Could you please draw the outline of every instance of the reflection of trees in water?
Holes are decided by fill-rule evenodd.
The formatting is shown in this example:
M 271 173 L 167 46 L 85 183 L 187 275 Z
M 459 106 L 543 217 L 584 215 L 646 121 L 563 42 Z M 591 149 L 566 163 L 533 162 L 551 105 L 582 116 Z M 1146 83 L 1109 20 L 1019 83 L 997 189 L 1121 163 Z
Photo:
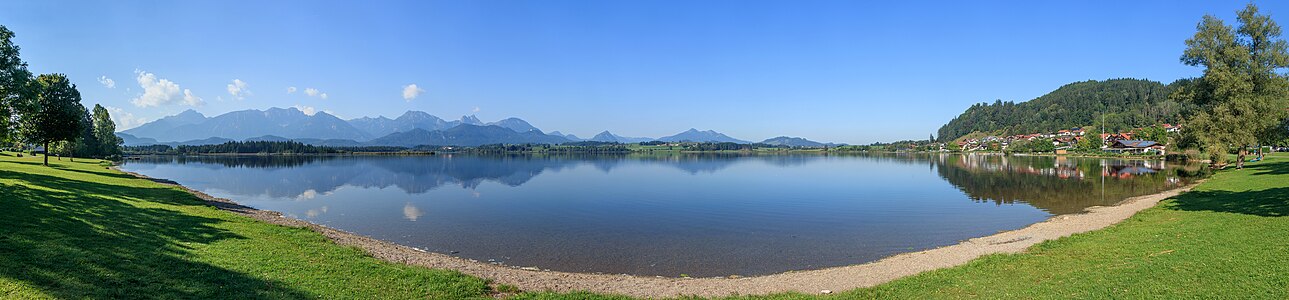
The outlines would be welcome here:
M 608 173 L 625 163 L 641 163 L 670 166 L 691 174 L 716 172 L 739 163 L 758 162 L 773 166 L 792 167 L 831 157 L 854 157 L 870 161 L 911 165 L 925 165 L 976 201 L 1000 203 L 1024 202 L 1054 214 L 1074 213 L 1093 205 L 1108 205 L 1128 197 L 1152 193 L 1184 184 L 1204 170 L 1194 165 L 1186 168 L 1157 161 L 1052 157 L 1023 157 L 992 155 L 932 154 L 901 153 L 825 155 L 813 154 L 775 154 L 771 155 L 714 153 L 574 154 L 552 154 L 399 156 L 221 156 L 149 157 L 133 163 L 185 164 L 200 168 L 202 181 L 239 195 L 265 195 L 276 198 L 306 199 L 321 194 L 326 194 L 346 185 L 373 188 L 397 187 L 409 193 L 423 193 L 445 186 L 458 186 L 472 190 L 484 182 L 493 182 L 517 187 L 548 171 L 557 171 L 586 164 Z
M 1090 206 L 1109 205 L 1130 197 L 1144 195 L 1178 187 L 1201 175 L 1203 168 L 1167 164 L 1160 161 L 1050 157 L 1011 157 L 999 156 L 956 155 L 946 157 L 938 170 L 940 175 L 975 201 L 1001 203 L 1023 202 L 1053 214 L 1077 213 Z
M 800 165 L 821 157 L 816 155 L 663 154 L 572 154 L 458 155 L 414 156 L 160 156 L 148 157 L 129 163 L 160 164 L 181 164 L 205 170 L 202 179 L 217 187 L 239 195 L 265 195 L 275 198 L 309 199 L 319 194 L 328 194 L 345 185 L 373 188 L 397 187 L 409 193 L 424 193 L 446 185 L 459 186 L 470 189 L 489 181 L 511 186 L 520 186 L 546 171 L 556 171 L 587 163 L 608 173 L 621 164 L 635 161 L 670 166 L 691 174 L 715 172 L 735 164 L 750 161 L 763 161 L 771 165 L 784 166 Z

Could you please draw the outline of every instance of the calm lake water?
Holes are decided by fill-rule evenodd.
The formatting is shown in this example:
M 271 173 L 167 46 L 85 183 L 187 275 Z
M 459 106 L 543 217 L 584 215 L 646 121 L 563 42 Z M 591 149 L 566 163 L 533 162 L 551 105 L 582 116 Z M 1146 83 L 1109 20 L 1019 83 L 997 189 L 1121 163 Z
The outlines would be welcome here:
M 1077 213 L 1089 206 L 1114 204 L 1128 197 L 1149 194 L 1184 185 L 1205 172 L 1201 167 L 1167 164 L 1161 161 L 945 154 L 825 155 L 723 155 L 671 154 L 667 155 L 523 155 L 501 156 L 453 155 L 402 157 L 150 157 L 126 163 L 122 169 L 176 181 L 191 188 L 257 208 L 278 211 L 293 217 L 400 244 L 476 260 L 563 271 L 672 276 L 759 275 L 864 263 L 891 255 L 954 244 L 962 240 L 1024 227 L 1056 214 Z

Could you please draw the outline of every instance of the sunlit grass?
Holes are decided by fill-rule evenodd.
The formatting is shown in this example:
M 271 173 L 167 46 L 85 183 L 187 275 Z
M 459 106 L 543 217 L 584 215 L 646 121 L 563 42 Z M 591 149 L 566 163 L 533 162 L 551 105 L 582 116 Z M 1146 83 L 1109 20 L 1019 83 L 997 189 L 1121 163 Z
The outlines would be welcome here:
M 490 296 L 486 281 L 453 271 L 429 269 L 379 261 L 354 248 L 340 246 L 311 231 L 268 224 L 206 206 L 187 192 L 123 174 L 92 160 L 51 160 L 51 167 L 40 166 L 40 157 L 18 157 L 10 153 L 0 156 L 0 298 L 36 299 L 43 298 L 94 298 L 98 299 L 177 298 L 236 299 L 261 298 L 291 299 L 304 298 L 389 299 L 454 299 Z

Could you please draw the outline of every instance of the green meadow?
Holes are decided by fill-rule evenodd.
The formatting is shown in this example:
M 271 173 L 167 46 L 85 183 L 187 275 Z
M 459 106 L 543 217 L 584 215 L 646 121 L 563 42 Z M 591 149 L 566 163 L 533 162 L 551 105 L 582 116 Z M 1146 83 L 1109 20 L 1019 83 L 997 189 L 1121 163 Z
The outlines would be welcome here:
M 148 298 L 171 299 L 303 299 L 415 299 L 420 298 L 453 299 L 490 296 L 488 281 L 454 272 L 389 263 L 372 258 L 359 249 L 335 245 L 311 230 L 273 225 L 204 205 L 198 198 L 177 188 L 137 178 L 103 166 L 98 160 L 79 159 L 75 161 L 50 159 L 50 167 L 40 166 L 42 157 L 16 157 L 14 153 L 0 154 L 0 299 L 127 299 Z

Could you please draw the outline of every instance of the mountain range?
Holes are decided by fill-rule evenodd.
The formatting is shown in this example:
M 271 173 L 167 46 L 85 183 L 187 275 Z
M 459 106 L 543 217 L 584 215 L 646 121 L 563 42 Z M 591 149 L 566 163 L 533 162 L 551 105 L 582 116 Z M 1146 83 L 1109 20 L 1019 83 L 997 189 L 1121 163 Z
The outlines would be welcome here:
M 606 130 L 596 135 L 589 139 L 589 141 L 604 142 L 631 143 L 637 143 L 651 141 L 655 139 L 643 137 L 629 137 L 619 136 L 612 133 Z
M 841 144 L 827 143 L 823 143 L 809 140 L 804 138 L 781 136 L 764 140 L 759 143 L 777 146 L 798 147 L 833 147 L 838 146 Z
M 396 118 L 378 117 L 366 117 L 344 120 L 325 112 L 307 114 L 297 108 L 271 108 L 264 110 L 242 110 L 209 117 L 193 110 L 188 110 L 117 133 L 127 146 L 156 145 L 199 145 L 216 144 L 232 141 L 295 141 L 308 144 L 327 146 L 400 146 L 408 147 L 422 145 L 455 146 L 476 146 L 490 144 L 538 143 L 551 144 L 585 141 L 636 143 L 657 140 L 667 142 L 720 142 L 751 143 L 711 130 L 701 131 L 694 129 L 656 139 L 645 137 L 624 137 L 605 131 L 589 139 L 584 139 L 557 131 L 546 133 L 523 119 L 513 117 L 491 122 L 484 122 L 472 115 L 449 121 L 421 111 L 408 111 Z
M 659 138 L 656 140 L 667 142 L 730 142 L 744 144 L 751 142 L 736 139 L 712 130 L 701 131 L 692 128 L 688 130 L 674 135 Z

